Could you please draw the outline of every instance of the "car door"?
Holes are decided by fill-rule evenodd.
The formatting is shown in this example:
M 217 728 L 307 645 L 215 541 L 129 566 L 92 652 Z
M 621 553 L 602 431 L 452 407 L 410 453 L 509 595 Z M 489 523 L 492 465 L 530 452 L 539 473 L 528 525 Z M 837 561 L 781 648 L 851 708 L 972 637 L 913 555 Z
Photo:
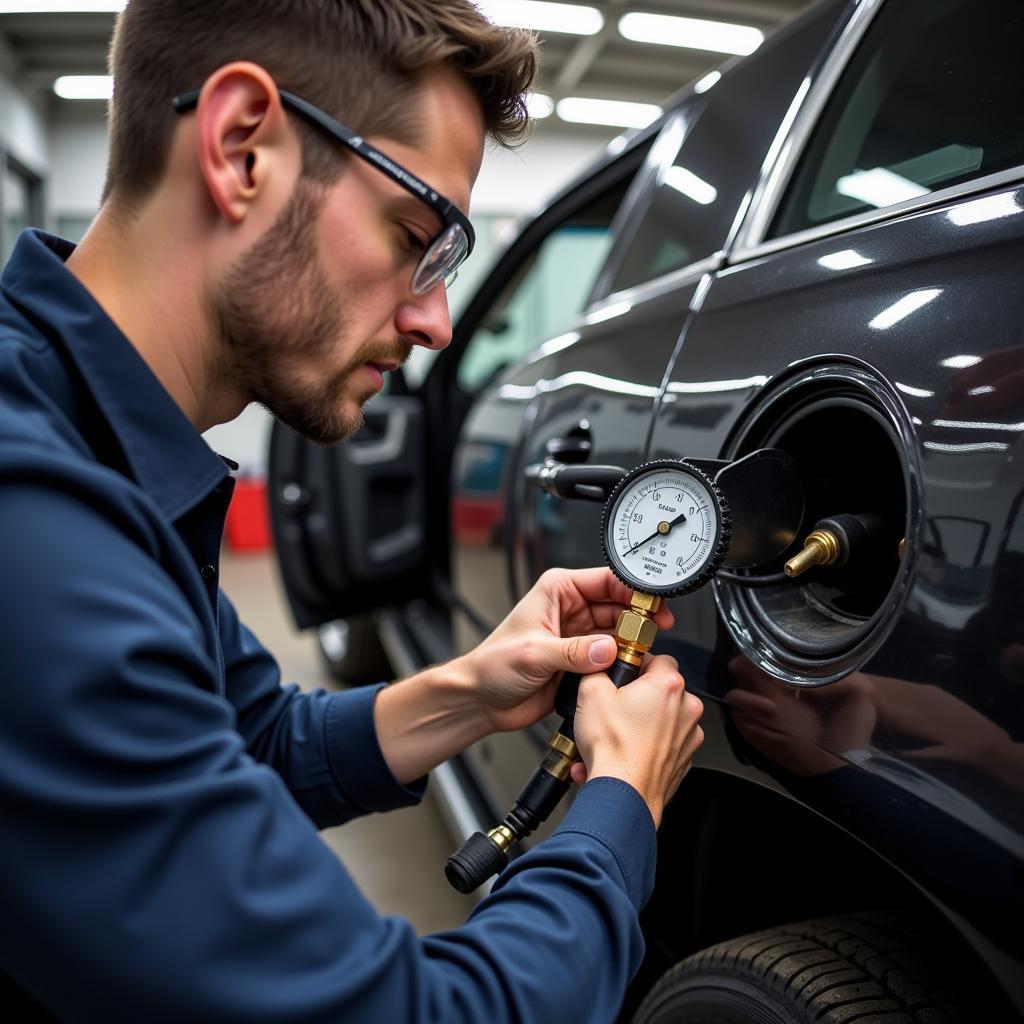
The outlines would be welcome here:
M 473 399 L 454 446 L 451 477 L 451 576 L 455 653 L 462 653 L 474 646 L 514 605 L 520 585 L 516 577 L 517 513 L 525 435 L 537 412 L 530 401 L 558 353 L 585 329 L 583 313 L 632 201 L 643 188 L 641 180 L 650 169 L 649 148 L 652 132 L 626 161 L 613 161 L 582 181 L 549 211 L 545 233 L 516 266 L 502 266 L 503 284 L 466 341 L 453 376 L 459 391 Z M 523 780 L 537 749 L 534 735 L 496 736 L 477 745 L 459 759 L 494 814 Z M 561 455 L 568 459 L 586 452 L 590 440 L 584 428 L 567 439 Z M 663 373 L 664 359 L 654 372 Z
M 714 275 L 673 366 L 653 432 L 651 453 L 731 457 L 768 443 L 787 449 L 802 468 L 807 507 L 801 542 L 822 516 L 850 513 L 872 517 L 872 536 L 843 569 L 815 569 L 799 580 L 756 591 L 720 584 L 680 601 L 670 647 L 705 704 L 706 745 L 697 762 L 780 784 L 855 835 L 953 909 L 985 929 L 1004 950 L 1021 949 L 1010 924 L 1021 912 L 1004 905 L 1024 851 L 1019 779 L 1012 783 L 995 765 L 1024 733 L 1020 693 L 1022 434 L 1024 427 L 1021 264 L 1024 259 L 1024 152 L 1017 108 L 1024 86 L 1019 57 L 1024 21 L 1021 5 L 989 0 L 903 0 L 860 4 L 762 184 L 726 267 Z M 828 786 L 829 772 L 844 765 L 888 784 L 885 799 L 852 813 Z M 936 856 L 937 842 L 908 842 L 908 831 L 926 828 L 959 856 L 955 879 Z M 768 728 L 735 711 L 748 694 L 777 710 Z
M 467 418 L 456 449 L 453 497 L 457 508 L 470 499 L 484 460 L 495 458 L 489 478 L 494 505 L 487 532 L 473 534 L 456 526 L 453 582 L 482 620 L 475 624 L 462 616 L 456 649 L 465 650 L 479 639 L 480 630 L 500 620 L 546 568 L 601 565 L 600 504 L 556 499 L 529 483 L 527 470 L 555 451 L 557 459 L 632 467 L 644 461 L 668 369 L 685 338 L 691 310 L 721 259 L 739 209 L 804 78 L 838 17 L 842 5 L 831 4 L 789 26 L 765 45 L 766 58 L 755 67 L 743 61 L 727 68 L 709 93 L 684 93 L 653 144 L 644 169 L 621 214 L 612 247 L 586 311 L 482 392 Z M 551 730 L 548 722 L 522 734 L 495 736 L 467 752 L 466 759 L 486 782 L 489 795 L 503 806 L 515 797 Z M 500 462 L 487 449 L 499 436 Z M 708 114 L 718 109 L 718 119 L 707 127 Z

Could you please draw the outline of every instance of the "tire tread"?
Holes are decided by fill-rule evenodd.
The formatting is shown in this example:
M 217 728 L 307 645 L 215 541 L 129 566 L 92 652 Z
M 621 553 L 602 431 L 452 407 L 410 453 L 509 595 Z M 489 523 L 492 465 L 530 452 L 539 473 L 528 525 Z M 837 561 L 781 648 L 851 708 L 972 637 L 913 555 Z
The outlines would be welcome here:
M 792 923 L 721 942 L 692 955 L 668 970 L 651 989 L 634 1018 L 634 1024 L 642 1024 L 693 976 L 738 977 L 777 999 L 802 1022 L 813 1024 L 956 1024 L 961 1019 L 928 991 L 933 987 L 927 966 L 915 950 L 916 942 L 897 916 L 883 912 L 865 912 Z

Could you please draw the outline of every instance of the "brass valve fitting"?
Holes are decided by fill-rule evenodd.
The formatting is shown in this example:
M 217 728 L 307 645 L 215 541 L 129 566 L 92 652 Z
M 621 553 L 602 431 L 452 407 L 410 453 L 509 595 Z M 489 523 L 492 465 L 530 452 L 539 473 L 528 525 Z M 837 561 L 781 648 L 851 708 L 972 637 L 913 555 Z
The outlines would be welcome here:
M 797 577 L 815 565 L 831 565 L 839 558 L 840 550 L 839 540 L 831 531 L 819 529 L 812 532 L 805 540 L 803 549 L 796 555 L 785 563 L 784 570 L 787 577 Z
M 622 611 L 617 622 L 615 636 L 618 647 L 618 657 L 630 664 L 638 666 L 642 663 L 643 656 L 648 653 L 656 638 L 658 630 L 653 616 L 661 606 L 661 597 L 633 591 L 630 608 Z

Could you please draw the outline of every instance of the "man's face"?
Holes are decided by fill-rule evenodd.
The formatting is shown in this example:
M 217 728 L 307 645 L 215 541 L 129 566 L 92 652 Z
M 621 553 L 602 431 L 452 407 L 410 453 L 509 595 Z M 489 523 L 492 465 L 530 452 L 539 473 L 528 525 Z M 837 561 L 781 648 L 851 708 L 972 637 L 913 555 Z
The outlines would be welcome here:
M 224 386 L 238 388 L 300 434 L 321 444 L 336 444 L 361 426 L 363 404 L 383 387 L 383 373 L 404 363 L 415 344 L 441 349 L 451 341 L 451 326 L 443 284 L 420 297 L 411 292 L 411 279 L 423 250 L 442 228 L 441 220 L 432 209 L 364 161 L 350 158 L 340 179 L 328 187 L 301 180 L 273 227 L 228 269 L 207 295 L 210 312 L 225 349 L 221 372 Z M 425 78 L 420 95 L 423 135 L 415 146 L 375 137 L 368 140 L 466 211 L 482 157 L 484 131 L 478 104 L 468 87 L 451 71 L 438 71 Z

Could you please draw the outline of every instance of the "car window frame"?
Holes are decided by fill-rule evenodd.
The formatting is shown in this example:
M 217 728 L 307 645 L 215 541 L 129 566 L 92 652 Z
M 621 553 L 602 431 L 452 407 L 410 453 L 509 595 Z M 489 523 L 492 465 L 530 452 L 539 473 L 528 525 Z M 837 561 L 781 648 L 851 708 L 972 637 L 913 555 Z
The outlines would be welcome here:
M 452 342 L 437 358 L 416 391 L 421 393 L 434 378 L 440 377 L 452 385 L 456 381 L 458 364 L 477 330 L 502 295 L 508 283 L 543 244 L 562 224 L 625 177 L 632 176 L 619 209 L 608 225 L 613 241 L 596 274 L 595 281 L 600 281 L 611 254 L 615 249 L 616 232 L 620 214 L 627 203 L 635 180 L 662 125 L 662 117 L 649 128 L 634 135 L 620 152 L 605 157 L 604 162 L 585 171 L 551 200 L 545 209 L 522 227 L 508 245 L 495 253 L 492 267 L 462 312 L 453 330 Z M 580 312 L 581 316 L 589 309 L 593 301 L 592 291 Z
M 706 257 L 623 289 L 612 291 L 612 286 L 649 210 L 664 171 L 674 163 L 681 149 L 707 104 L 706 97 L 695 92 L 691 86 L 681 95 L 672 101 L 664 117 L 664 122 L 652 144 L 644 163 L 636 175 L 611 226 L 615 243 L 595 281 L 586 309 L 588 311 L 613 296 L 622 298 L 663 279 L 687 276 L 693 267 L 708 262 Z
M 843 234 L 866 225 L 892 220 L 911 212 L 935 207 L 954 199 L 1024 180 L 1024 164 L 979 177 L 878 209 L 862 211 L 810 228 L 772 238 L 766 236 L 825 108 L 846 69 L 860 49 L 864 36 L 885 5 L 899 0 L 854 0 L 847 20 L 824 58 L 819 71 L 807 77 L 772 147 L 773 160 L 767 161 L 733 245 L 728 249 L 726 261 L 731 266 L 823 238 Z

